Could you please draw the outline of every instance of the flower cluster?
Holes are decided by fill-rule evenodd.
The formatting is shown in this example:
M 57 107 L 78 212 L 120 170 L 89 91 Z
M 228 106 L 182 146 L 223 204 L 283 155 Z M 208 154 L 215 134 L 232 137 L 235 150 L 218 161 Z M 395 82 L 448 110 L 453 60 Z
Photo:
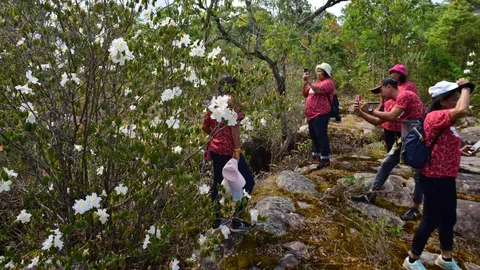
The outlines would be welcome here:
M 21 103 L 20 110 L 22 112 L 28 111 L 28 115 L 26 121 L 26 123 L 36 123 L 36 114 L 38 114 L 38 113 L 34 108 L 32 104 L 33 103 L 28 102 L 26 103 Z
M 16 221 L 20 221 L 21 223 L 25 224 L 31 221 L 30 220 L 30 219 L 32 215 L 27 212 L 25 211 L 27 210 L 21 210 L 20 214 L 17 216 Z
M 111 47 L 109 48 L 110 56 L 111 57 L 113 62 L 117 64 L 118 63 L 122 66 L 124 65 L 126 60 L 131 60 L 135 59 L 135 57 L 131 51 L 129 49 L 126 40 L 125 42 L 123 38 L 118 38 L 114 40 L 113 39 Z
M 88 211 L 93 208 L 100 208 L 100 203 L 102 199 L 103 198 L 98 197 L 96 193 L 92 193 L 92 195 L 86 196 L 86 198 L 84 201 L 83 199 L 75 200 L 75 203 L 73 207 L 75 214 L 82 214 Z
M 227 121 L 228 126 L 233 126 L 237 125 L 237 121 L 238 115 L 234 110 L 228 107 L 230 98 L 227 94 L 223 96 L 213 97 L 211 102 L 208 108 L 211 112 L 211 119 L 213 119 L 220 123 L 224 120 Z
M 42 246 L 42 250 L 49 250 L 52 246 L 57 247 L 60 251 L 63 247 L 64 243 L 61 239 L 61 238 L 63 235 L 58 228 L 57 230 L 52 230 L 53 234 L 50 234 L 47 239 L 43 242 Z
M 178 87 L 174 87 L 173 89 L 167 89 L 163 92 L 161 97 L 162 101 L 168 101 L 174 99 L 174 98 L 179 96 L 182 94 L 182 90 Z

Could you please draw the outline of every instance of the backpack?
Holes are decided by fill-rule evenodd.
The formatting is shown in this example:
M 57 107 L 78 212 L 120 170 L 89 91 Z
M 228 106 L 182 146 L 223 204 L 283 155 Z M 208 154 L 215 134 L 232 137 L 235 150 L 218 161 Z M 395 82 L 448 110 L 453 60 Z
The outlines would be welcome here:
M 340 105 L 336 94 L 333 95 L 333 100 L 330 100 L 330 97 L 327 93 L 327 97 L 331 106 L 330 117 L 330 118 L 334 118 L 338 121 L 340 121 L 341 118 L 340 113 Z
M 423 123 L 424 119 L 418 121 L 418 126 L 412 128 L 407 134 L 403 142 L 402 156 L 405 164 L 411 167 L 416 169 L 420 169 L 424 167 L 427 162 L 430 162 L 431 152 L 433 147 L 444 130 L 440 131 L 429 146 L 425 143 L 425 136 Z

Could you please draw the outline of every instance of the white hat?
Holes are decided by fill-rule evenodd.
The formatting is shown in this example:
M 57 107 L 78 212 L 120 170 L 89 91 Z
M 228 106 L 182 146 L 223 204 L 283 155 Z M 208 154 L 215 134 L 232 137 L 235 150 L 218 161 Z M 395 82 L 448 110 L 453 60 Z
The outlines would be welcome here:
M 459 87 L 457 83 L 454 83 L 446 81 L 441 81 L 437 83 L 434 86 L 430 87 L 428 91 L 432 98 L 435 98 L 445 93 L 449 92 L 458 88 Z
M 228 180 L 229 184 L 232 189 L 241 190 L 243 190 L 243 186 L 244 187 L 246 182 L 244 178 L 238 169 L 238 160 L 233 158 L 231 158 L 226 164 L 222 170 L 222 174 L 224 178 L 224 179 Z
M 320 69 L 324 70 L 327 74 L 327 75 L 331 77 L 332 71 L 332 70 L 331 66 L 327 63 L 321 63 L 321 64 L 316 66 L 316 70 L 319 69 Z

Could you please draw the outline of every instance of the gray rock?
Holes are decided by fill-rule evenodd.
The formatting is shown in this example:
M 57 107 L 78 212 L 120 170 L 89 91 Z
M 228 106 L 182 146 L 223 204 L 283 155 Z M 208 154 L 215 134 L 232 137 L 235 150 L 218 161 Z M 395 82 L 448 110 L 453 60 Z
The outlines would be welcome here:
M 475 126 L 473 127 L 469 127 L 465 128 L 460 132 L 473 135 L 478 136 L 480 136 L 480 126 Z
M 205 257 L 201 259 L 200 268 L 202 270 L 218 270 L 220 269 L 219 264 L 214 258 L 215 257 L 208 256 L 210 257 Z
M 480 209 L 480 202 L 469 201 L 463 200 L 457 200 L 457 222 L 454 231 L 461 234 L 467 238 L 472 239 L 478 239 L 480 232 L 480 211 L 477 210 Z
M 289 253 L 293 254 L 298 257 L 303 257 L 307 248 L 307 247 L 304 243 L 297 241 L 293 242 L 290 242 L 283 245 L 283 247 L 287 249 Z
M 303 209 L 309 208 L 313 206 L 312 205 L 301 201 L 298 201 L 297 203 L 300 208 Z
M 301 126 L 298 130 L 297 133 L 298 134 L 304 137 L 308 137 L 310 136 L 309 131 L 308 125 L 309 124 Z
M 290 192 L 295 193 L 313 194 L 317 193 L 315 183 L 311 180 L 300 174 L 296 172 L 290 171 L 282 171 L 277 178 L 276 182 L 279 187 L 284 189 Z
M 463 173 L 459 173 L 456 179 L 457 192 L 460 193 L 472 195 L 476 195 L 480 194 L 480 175 L 468 174 Z
M 281 264 L 275 268 L 273 269 L 276 270 L 284 270 L 284 269 L 293 267 L 301 263 L 300 262 L 293 254 L 287 254 L 282 258 L 281 263 Z
M 399 165 L 393 169 L 391 173 L 391 175 L 411 175 L 412 173 L 412 171 L 410 167 L 401 165 Z M 372 169 L 378 172 L 380 168 L 380 166 L 376 166 L 378 167 L 372 167 Z
M 472 263 L 465 263 L 466 270 L 480 270 L 480 266 Z
M 394 226 L 399 226 L 403 227 L 404 223 L 403 221 L 392 212 L 383 208 L 370 204 L 362 203 L 354 203 L 353 206 L 355 208 L 370 218 L 375 221 L 379 221 L 383 219 L 384 219 L 390 224 Z
M 316 168 L 317 164 L 312 164 L 305 166 L 301 167 L 297 167 L 293 170 L 296 172 L 300 174 L 305 174 L 310 172 L 314 170 L 316 170 Z
M 255 207 L 259 212 L 260 215 L 266 218 L 266 222 L 259 222 L 258 225 L 260 229 L 278 236 L 284 235 L 286 233 L 288 226 L 294 225 L 298 225 L 301 220 L 299 215 L 292 212 L 296 212 L 293 201 L 289 198 L 282 197 L 278 196 L 269 196 L 271 197 L 266 197 L 257 203 Z
M 469 157 L 463 156 L 461 157 L 460 168 L 460 172 L 476 174 L 480 174 L 480 157 Z
M 478 135 L 468 134 L 470 133 L 459 132 L 459 135 L 462 140 L 462 141 L 464 144 L 468 144 L 472 145 L 476 143 L 476 142 L 480 140 L 480 136 Z
M 424 251 L 420 257 L 422 262 L 426 265 L 434 265 L 435 263 L 435 261 L 438 256 L 438 254 L 434 254 L 426 251 Z

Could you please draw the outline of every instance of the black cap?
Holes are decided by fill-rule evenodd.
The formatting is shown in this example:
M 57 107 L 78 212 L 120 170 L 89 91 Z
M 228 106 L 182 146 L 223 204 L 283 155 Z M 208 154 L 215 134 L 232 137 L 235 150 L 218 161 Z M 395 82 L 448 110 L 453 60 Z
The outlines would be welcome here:
M 374 88 L 370 90 L 372 93 L 376 94 L 380 93 L 380 88 L 383 86 L 391 85 L 392 87 L 397 88 L 398 88 L 397 81 L 396 81 L 391 78 L 387 78 L 389 77 L 382 79 L 378 85 Z

